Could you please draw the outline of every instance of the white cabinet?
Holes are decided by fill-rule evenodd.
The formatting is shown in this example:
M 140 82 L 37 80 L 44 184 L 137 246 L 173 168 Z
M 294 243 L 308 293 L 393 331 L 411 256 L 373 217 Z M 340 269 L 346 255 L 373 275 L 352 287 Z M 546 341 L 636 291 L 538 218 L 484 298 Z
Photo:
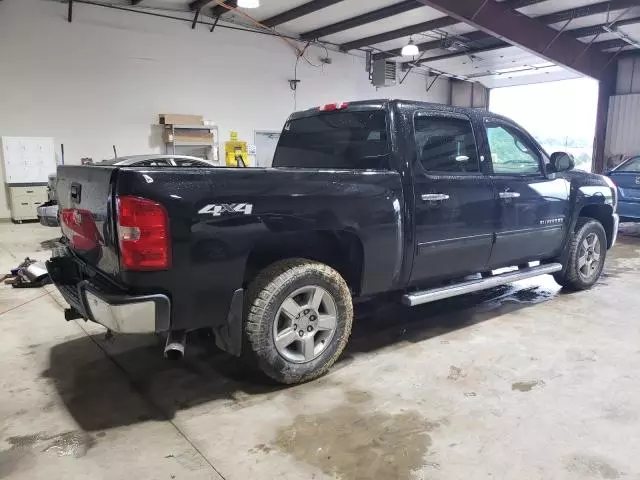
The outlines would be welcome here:
M 4 182 L 8 184 L 46 183 L 48 175 L 56 171 L 56 163 L 53 137 L 1 137 L 4 174 Z
M 15 221 L 32 220 L 37 219 L 37 208 L 47 201 L 47 186 L 7 186 L 7 195 L 11 212 L 11 218 Z
M 0 153 L 2 157 L 3 176 L 7 191 L 7 196 L 11 213 L 11 218 L 16 221 L 37 219 L 37 207 L 47 201 L 47 187 L 48 175 L 56 171 L 56 163 L 53 137 L 0 137 L 1 144 Z

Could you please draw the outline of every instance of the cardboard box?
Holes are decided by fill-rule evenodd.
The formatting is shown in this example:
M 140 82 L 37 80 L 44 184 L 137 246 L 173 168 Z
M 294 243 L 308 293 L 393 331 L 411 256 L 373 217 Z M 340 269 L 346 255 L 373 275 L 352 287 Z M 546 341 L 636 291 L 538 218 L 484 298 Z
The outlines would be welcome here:
M 203 125 L 203 117 L 200 115 L 171 114 L 170 114 L 159 114 L 159 124 L 178 125 Z

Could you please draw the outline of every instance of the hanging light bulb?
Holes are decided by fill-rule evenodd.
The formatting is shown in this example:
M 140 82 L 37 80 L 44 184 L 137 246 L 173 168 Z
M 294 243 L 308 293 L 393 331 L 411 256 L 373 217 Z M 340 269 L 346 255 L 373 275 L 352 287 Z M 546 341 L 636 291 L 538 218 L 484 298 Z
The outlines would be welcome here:
M 237 5 L 238 7 L 243 8 L 258 8 L 260 5 L 260 0 L 238 0 Z
M 402 48 L 401 52 L 402 56 L 416 56 L 419 54 L 419 50 L 417 46 L 418 45 L 415 45 L 411 37 L 409 43 Z

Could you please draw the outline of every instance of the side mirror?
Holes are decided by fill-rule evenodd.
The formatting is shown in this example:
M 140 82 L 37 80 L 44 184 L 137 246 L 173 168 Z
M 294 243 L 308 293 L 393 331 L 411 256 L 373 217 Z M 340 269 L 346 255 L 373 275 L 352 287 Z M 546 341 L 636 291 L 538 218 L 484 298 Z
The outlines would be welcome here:
M 550 159 L 553 172 L 558 173 L 567 171 L 571 170 L 575 167 L 575 163 L 572 157 L 568 154 L 564 152 L 556 152 L 552 154 Z

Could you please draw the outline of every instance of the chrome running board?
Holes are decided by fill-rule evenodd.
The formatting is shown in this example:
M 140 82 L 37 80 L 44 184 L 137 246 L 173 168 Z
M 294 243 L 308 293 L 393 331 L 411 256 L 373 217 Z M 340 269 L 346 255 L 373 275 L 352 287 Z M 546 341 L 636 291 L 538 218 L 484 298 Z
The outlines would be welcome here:
M 455 296 L 479 291 L 541 275 L 554 273 L 562 270 L 562 265 L 558 263 L 551 263 L 505 273 L 481 279 L 466 281 L 451 285 L 405 294 L 402 298 L 402 303 L 409 306 L 414 306 L 431 302 Z

